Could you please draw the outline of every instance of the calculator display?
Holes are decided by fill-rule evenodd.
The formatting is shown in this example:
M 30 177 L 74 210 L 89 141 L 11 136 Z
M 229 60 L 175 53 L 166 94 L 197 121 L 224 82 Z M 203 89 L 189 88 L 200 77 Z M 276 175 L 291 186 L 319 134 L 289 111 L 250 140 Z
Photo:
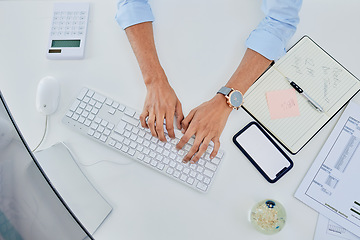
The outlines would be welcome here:
M 80 47 L 80 40 L 52 40 L 51 48 L 52 47 L 58 48 L 65 47 Z

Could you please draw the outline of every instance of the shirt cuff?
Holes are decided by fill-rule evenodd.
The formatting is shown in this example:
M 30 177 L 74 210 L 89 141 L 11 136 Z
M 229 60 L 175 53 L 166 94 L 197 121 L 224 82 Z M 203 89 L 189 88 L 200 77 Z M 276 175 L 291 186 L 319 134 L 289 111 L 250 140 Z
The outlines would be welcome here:
M 256 30 L 252 31 L 246 42 L 246 47 L 255 51 L 259 53 L 269 60 L 277 60 L 286 53 L 285 47 L 285 43 L 279 38 L 273 34 L 263 29 L 254 29 Z
M 154 21 L 154 17 L 153 15 L 149 4 L 140 2 L 130 2 L 132 3 L 128 3 L 120 4 L 118 6 L 118 10 L 115 18 L 119 25 L 124 29 L 133 25 L 138 24 L 144 22 L 150 22 Z

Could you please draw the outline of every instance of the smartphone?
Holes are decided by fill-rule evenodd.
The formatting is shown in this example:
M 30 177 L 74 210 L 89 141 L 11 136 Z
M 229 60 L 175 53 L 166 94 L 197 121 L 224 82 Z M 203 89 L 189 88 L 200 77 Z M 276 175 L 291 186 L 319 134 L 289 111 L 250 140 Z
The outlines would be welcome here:
M 240 150 L 250 161 L 269 183 L 274 183 L 277 181 L 293 167 L 293 162 L 286 154 L 267 133 L 257 122 L 251 122 L 244 127 L 244 128 L 234 135 L 233 140 L 234 143 Z

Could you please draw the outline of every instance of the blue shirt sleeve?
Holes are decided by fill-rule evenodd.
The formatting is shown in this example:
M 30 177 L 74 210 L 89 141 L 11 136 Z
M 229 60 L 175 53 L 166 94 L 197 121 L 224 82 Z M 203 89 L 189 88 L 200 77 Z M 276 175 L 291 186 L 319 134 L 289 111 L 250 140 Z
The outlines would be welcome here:
M 133 25 L 144 22 L 150 22 L 154 21 L 154 19 L 151 8 L 148 2 L 148 0 L 119 0 L 117 6 L 116 20 L 120 26 L 124 29 Z
M 286 53 L 286 44 L 293 35 L 299 22 L 299 12 L 302 4 L 302 0 L 263 0 L 262 9 L 266 16 L 260 23 L 255 30 L 251 32 L 246 42 L 247 47 L 259 53 L 270 60 L 277 60 Z

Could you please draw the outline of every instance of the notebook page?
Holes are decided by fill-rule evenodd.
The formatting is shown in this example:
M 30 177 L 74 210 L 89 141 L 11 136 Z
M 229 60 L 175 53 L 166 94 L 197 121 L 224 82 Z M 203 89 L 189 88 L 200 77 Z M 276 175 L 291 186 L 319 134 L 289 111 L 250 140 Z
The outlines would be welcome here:
M 248 111 L 282 143 L 293 153 L 297 152 L 360 88 L 360 82 L 309 39 L 305 36 L 301 41 L 294 46 L 290 51 L 256 81 L 246 93 L 244 97 L 244 108 Z M 300 116 L 280 119 L 271 119 L 266 100 L 266 92 L 281 90 L 292 88 L 288 82 L 284 77 L 284 75 L 288 77 L 295 82 L 325 110 L 321 113 L 314 109 L 302 95 L 297 94 Z
M 290 77 L 295 82 L 310 96 L 331 116 L 335 114 L 360 88 L 360 82 L 356 78 L 313 42 L 313 41 L 306 37 L 305 37 L 282 58 L 275 64 L 276 68 L 286 76 Z

